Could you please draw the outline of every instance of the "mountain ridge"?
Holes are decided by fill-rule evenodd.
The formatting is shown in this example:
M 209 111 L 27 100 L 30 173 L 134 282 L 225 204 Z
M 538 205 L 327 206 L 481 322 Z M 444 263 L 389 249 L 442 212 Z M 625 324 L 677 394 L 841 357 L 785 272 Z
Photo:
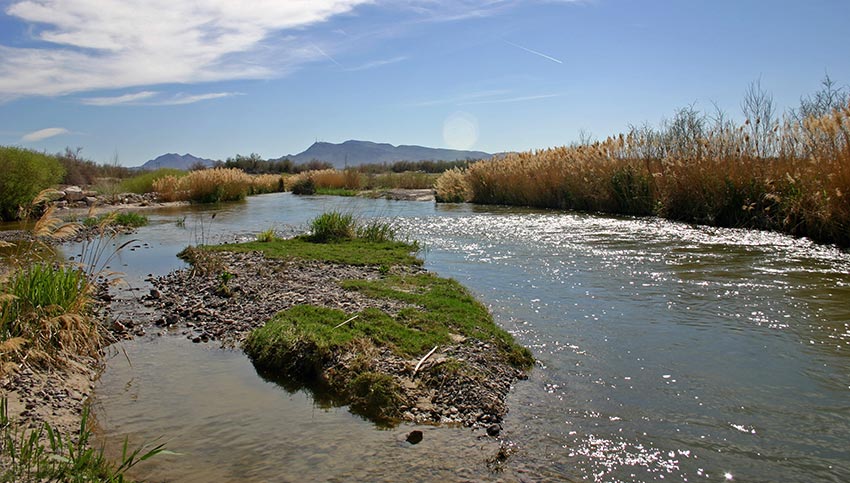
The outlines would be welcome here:
M 298 164 L 314 161 L 328 162 L 337 168 L 367 164 L 389 164 L 399 161 L 448 161 L 488 159 L 494 155 L 481 151 L 458 150 L 445 148 L 434 148 L 417 145 L 397 145 L 358 140 L 348 140 L 341 143 L 317 141 L 300 153 L 287 155 L 276 158 L 270 158 L 269 161 L 278 161 L 288 159 Z M 161 168 L 173 168 L 187 170 L 199 163 L 207 167 L 213 166 L 217 161 L 197 157 L 188 153 L 181 155 L 174 153 L 166 153 L 148 161 L 133 169 L 146 170 L 153 170 Z

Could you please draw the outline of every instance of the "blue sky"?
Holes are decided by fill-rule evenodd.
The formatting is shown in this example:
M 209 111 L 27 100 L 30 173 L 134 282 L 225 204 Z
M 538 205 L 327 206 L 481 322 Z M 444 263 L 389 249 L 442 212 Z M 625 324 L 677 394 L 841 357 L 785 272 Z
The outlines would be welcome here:
M 759 78 L 781 110 L 798 105 L 801 96 L 813 93 L 826 73 L 841 85 L 850 84 L 850 1 L 844 0 L 539 0 L 416 0 L 407 2 L 374 0 L 192 0 L 0 0 L 0 143 L 53 152 L 79 147 L 88 159 L 134 166 L 169 151 L 216 159 L 254 152 L 268 158 L 301 152 L 317 139 L 332 142 L 354 139 L 489 151 L 527 150 L 571 143 L 584 131 L 600 138 L 626 130 L 630 124 L 656 123 L 687 104 L 708 112 L 715 102 L 732 116 L 740 117 L 740 101 L 748 85 Z

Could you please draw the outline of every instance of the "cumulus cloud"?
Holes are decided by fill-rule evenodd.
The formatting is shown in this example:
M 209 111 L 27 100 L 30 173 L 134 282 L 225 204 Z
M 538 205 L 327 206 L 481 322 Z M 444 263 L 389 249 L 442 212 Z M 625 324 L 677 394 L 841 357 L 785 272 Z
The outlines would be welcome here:
M 26 142 L 35 142 L 60 135 L 66 134 L 70 132 L 70 131 L 64 128 L 56 127 L 52 127 L 39 130 L 25 134 L 21 139 L 21 141 Z
M 37 43 L 27 47 L 0 46 L 0 98 L 31 95 L 60 95 L 91 90 L 174 83 L 190 83 L 275 77 L 317 56 L 316 50 L 300 42 L 294 35 L 302 29 L 353 9 L 370 0 L 315 0 L 294 2 L 273 0 L 257 0 L 250 2 L 234 2 L 230 0 L 201 0 L 190 2 L 167 0 L 27 0 L 12 2 L 6 10 L 7 14 L 31 25 Z

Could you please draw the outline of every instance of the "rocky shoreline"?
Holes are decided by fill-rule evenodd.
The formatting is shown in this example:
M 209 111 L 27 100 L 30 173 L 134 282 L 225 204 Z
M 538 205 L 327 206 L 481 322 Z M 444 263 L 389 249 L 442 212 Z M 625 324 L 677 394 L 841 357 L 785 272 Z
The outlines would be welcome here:
M 305 304 L 337 309 L 352 313 L 373 307 L 392 315 L 408 306 L 398 301 L 370 298 L 356 291 L 344 290 L 339 283 L 344 280 L 375 280 L 387 274 L 379 267 L 359 267 L 314 261 L 269 259 L 258 253 L 217 252 L 226 271 L 233 275 L 226 283 L 227 290 L 222 290 L 222 278 L 217 274 L 201 275 L 185 269 L 148 280 L 155 286 L 141 301 L 154 315 L 154 323 L 162 334 L 177 330 L 195 343 L 216 342 L 229 347 L 238 346 L 250 331 L 265 324 L 276 313 L 291 307 Z M 523 371 L 512 366 L 486 341 L 457 337 L 450 346 L 439 347 L 424 362 L 400 357 L 385 348 L 373 355 L 373 370 L 391 376 L 402 390 L 404 403 L 400 408 L 399 419 L 418 423 L 435 424 L 453 424 L 485 429 L 490 436 L 499 435 L 502 419 L 508 411 L 505 400 L 514 382 L 527 377 Z M 129 317 L 115 320 L 129 335 L 139 330 L 139 325 Z M 353 358 L 342 355 L 333 363 L 335 370 L 344 370 Z M 407 273 L 424 272 L 420 267 L 393 267 L 391 271 Z M 449 370 L 452 363 L 463 363 L 463 371 Z

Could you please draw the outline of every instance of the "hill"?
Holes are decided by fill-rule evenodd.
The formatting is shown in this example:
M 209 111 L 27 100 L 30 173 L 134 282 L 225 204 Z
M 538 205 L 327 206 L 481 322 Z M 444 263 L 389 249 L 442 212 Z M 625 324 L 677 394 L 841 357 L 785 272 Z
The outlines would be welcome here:
M 396 161 L 414 161 L 433 160 L 452 161 L 470 159 L 487 159 L 493 156 L 487 152 L 432 148 L 414 145 L 403 145 L 395 146 L 385 143 L 376 143 L 367 141 L 349 140 L 339 144 L 324 142 L 316 142 L 306 150 L 298 154 L 285 156 L 277 159 L 289 159 L 296 163 L 304 163 L 315 160 L 328 162 L 339 168 L 374 163 L 392 163 Z
M 167 153 L 146 162 L 135 169 L 144 170 L 155 170 L 161 168 L 174 168 L 183 170 L 187 170 L 199 163 L 207 167 L 212 166 L 215 161 L 209 159 L 199 158 L 190 154 L 179 155 L 175 153 Z

